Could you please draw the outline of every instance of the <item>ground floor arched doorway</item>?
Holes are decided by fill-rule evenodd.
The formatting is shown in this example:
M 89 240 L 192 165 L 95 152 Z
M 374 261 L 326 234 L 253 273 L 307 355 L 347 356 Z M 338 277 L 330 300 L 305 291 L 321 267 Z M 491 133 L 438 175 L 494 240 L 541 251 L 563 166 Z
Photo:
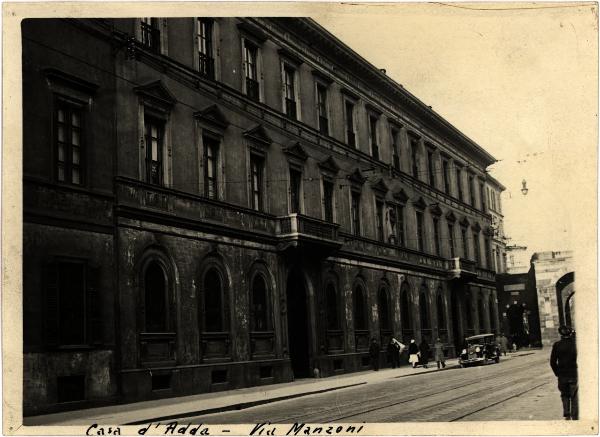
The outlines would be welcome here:
M 450 307 L 451 311 L 451 316 L 452 330 L 455 353 L 456 355 L 460 354 L 463 344 L 463 332 L 462 327 L 460 321 L 460 299 L 458 295 L 458 291 L 456 287 L 452 287 L 450 295 L 451 303 Z
M 565 325 L 574 328 L 574 297 L 575 293 L 574 278 L 574 273 L 570 272 L 560 278 L 556 283 L 557 301 L 559 304 L 558 313 L 559 311 L 559 320 L 561 325 Z
M 310 376 L 310 362 L 308 326 L 309 326 L 308 302 L 305 282 L 302 273 L 297 270 L 293 270 L 288 277 L 286 292 L 287 298 L 287 309 L 288 337 L 289 351 L 292 369 L 295 378 L 304 378 Z

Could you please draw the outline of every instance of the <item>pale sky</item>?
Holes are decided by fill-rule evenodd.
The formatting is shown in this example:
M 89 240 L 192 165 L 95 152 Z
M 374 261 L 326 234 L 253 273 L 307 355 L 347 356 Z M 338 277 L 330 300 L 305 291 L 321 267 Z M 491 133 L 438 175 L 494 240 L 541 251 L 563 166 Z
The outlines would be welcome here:
M 551 8 L 531 9 L 532 4 L 462 4 L 450 6 L 440 4 L 346 5 L 314 18 L 358 53 L 379 68 L 385 68 L 389 75 L 501 161 L 490 167 L 491 174 L 507 187 L 502 197 L 506 233 L 511 239 L 508 244 L 526 245 L 530 254 L 537 251 L 574 249 L 590 242 L 591 232 L 581 233 L 582 225 L 596 226 L 597 95 L 597 9 L 591 4 L 563 3 L 540 3 Z M 524 197 L 520 192 L 522 179 L 527 180 L 528 194 Z M 475 8 L 522 8 L 505 10 L 472 10 Z

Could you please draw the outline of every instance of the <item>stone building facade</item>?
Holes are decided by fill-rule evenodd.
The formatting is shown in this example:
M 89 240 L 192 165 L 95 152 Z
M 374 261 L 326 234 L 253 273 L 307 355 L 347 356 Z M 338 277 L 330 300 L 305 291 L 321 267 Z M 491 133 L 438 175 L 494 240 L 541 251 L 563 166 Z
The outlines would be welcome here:
M 24 407 L 26 415 L 93 404 L 159 398 L 293 380 L 311 375 L 316 367 L 324 377 L 367 368 L 370 339 L 377 338 L 383 350 L 392 336 L 405 341 L 442 338 L 451 356 L 466 336 L 499 329 L 492 246 L 497 249 L 488 188 L 503 190 L 485 171 L 495 158 L 403 88 L 308 18 L 134 18 L 130 19 L 34 19 L 23 21 L 24 209 Z
M 540 329 L 543 346 L 550 346 L 559 339 L 558 328 L 561 324 L 576 328 L 575 317 L 575 279 L 573 251 L 548 251 L 534 253 L 531 259 L 531 264 L 535 279 L 535 285 L 540 316 Z

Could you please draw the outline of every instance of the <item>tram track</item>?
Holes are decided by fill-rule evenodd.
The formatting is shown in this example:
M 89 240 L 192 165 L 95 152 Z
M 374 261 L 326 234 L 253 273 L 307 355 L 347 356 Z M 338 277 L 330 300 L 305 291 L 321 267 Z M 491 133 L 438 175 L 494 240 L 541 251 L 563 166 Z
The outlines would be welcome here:
M 452 370 L 430 373 L 436 380 L 420 378 L 409 384 L 410 389 L 406 391 L 406 385 L 392 384 L 383 385 L 377 393 L 384 393 L 374 397 L 368 397 L 367 385 L 360 392 L 355 389 L 345 389 L 336 394 L 333 400 L 329 394 L 327 399 L 328 405 L 315 411 L 315 404 L 322 400 L 317 398 L 292 401 L 284 401 L 267 409 L 255 410 L 248 410 L 240 415 L 233 413 L 220 418 L 240 423 L 259 420 L 263 414 L 272 423 L 321 423 L 347 421 L 365 415 L 364 421 L 373 422 L 397 422 L 419 420 L 406 415 L 413 414 L 429 417 L 423 420 L 437 421 L 440 416 L 446 417 L 443 421 L 459 420 L 484 409 L 502 402 L 543 385 L 545 382 L 531 388 L 531 383 L 547 376 L 543 373 L 533 378 L 529 376 L 515 377 L 542 360 L 533 362 L 515 363 L 511 361 L 509 366 L 498 371 L 493 371 L 501 366 L 492 365 L 477 369 Z M 482 409 L 481 404 L 476 401 L 481 392 L 480 386 L 485 386 L 485 391 L 492 394 L 491 398 Z M 454 375 L 463 375 L 480 371 L 485 373 L 468 380 L 467 386 L 464 380 L 458 381 Z M 475 409 L 457 408 L 456 404 L 461 397 L 472 402 Z M 448 371 L 453 372 L 445 379 L 439 379 Z M 290 414 L 290 402 L 292 402 L 295 414 Z M 437 402 L 423 405 L 428 399 Z M 202 416 L 202 420 L 212 420 L 208 416 Z M 402 414 L 398 415 L 398 407 L 402 408 Z M 398 379 L 391 376 L 390 382 Z M 412 408 L 413 403 L 421 406 Z M 488 368 L 494 373 L 485 372 Z
M 361 410 L 348 414 L 339 415 L 335 417 L 312 417 L 306 421 L 321 423 L 354 421 L 349 419 L 359 416 L 367 416 L 369 421 L 376 422 L 382 421 L 387 422 L 399 422 L 406 421 L 413 413 L 418 413 L 417 421 L 453 421 L 448 419 L 440 419 L 445 415 L 452 416 L 451 411 L 457 408 L 457 402 L 465 403 L 481 397 L 481 388 L 474 384 L 466 388 L 461 384 L 427 393 L 417 395 L 410 398 L 375 406 L 366 410 Z M 518 393 L 503 397 L 492 404 L 497 404 L 528 390 L 532 379 L 528 376 L 485 387 L 485 390 L 496 393 L 495 397 L 504 390 L 513 393 L 515 386 L 526 390 L 518 390 Z M 383 421 L 381 412 L 385 410 L 396 410 L 399 405 L 409 405 L 408 409 L 404 408 L 401 414 L 394 414 L 392 418 L 387 415 Z M 422 401 L 428 398 L 434 399 L 441 396 L 440 401 L 424 406 L 419 405 L 411 408 L 410 403 L 414 401 Z M 379 418 L 373 417 L 375 412 L 379 412 Z M 475 389 L 467 390 L 474 385 Z M 465 418 L 469 414 L 464 414 Z

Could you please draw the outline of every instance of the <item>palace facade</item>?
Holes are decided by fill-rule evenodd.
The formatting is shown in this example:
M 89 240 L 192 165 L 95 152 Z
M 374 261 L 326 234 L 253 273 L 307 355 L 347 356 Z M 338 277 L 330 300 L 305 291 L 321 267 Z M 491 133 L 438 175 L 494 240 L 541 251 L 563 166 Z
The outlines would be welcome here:
M 504 187 L 485 172 L 495 158 L 400 85 L 309 18 L 200 18 L 78 19 L 29 19 L 22 23 L 23 63 L 24 413 L 31 414 L 105 403 L 142 400 L 280 382 L 312 376 L 316 367 L 322 377 L 365 369 L 369 366 L 368 347 L 374 337 L 381 345 L 383 361 L 389 338 L 443 340 L 451 357 L 467 335 L 499 330 L 495 274 L 505 267 L 499 197 Z

